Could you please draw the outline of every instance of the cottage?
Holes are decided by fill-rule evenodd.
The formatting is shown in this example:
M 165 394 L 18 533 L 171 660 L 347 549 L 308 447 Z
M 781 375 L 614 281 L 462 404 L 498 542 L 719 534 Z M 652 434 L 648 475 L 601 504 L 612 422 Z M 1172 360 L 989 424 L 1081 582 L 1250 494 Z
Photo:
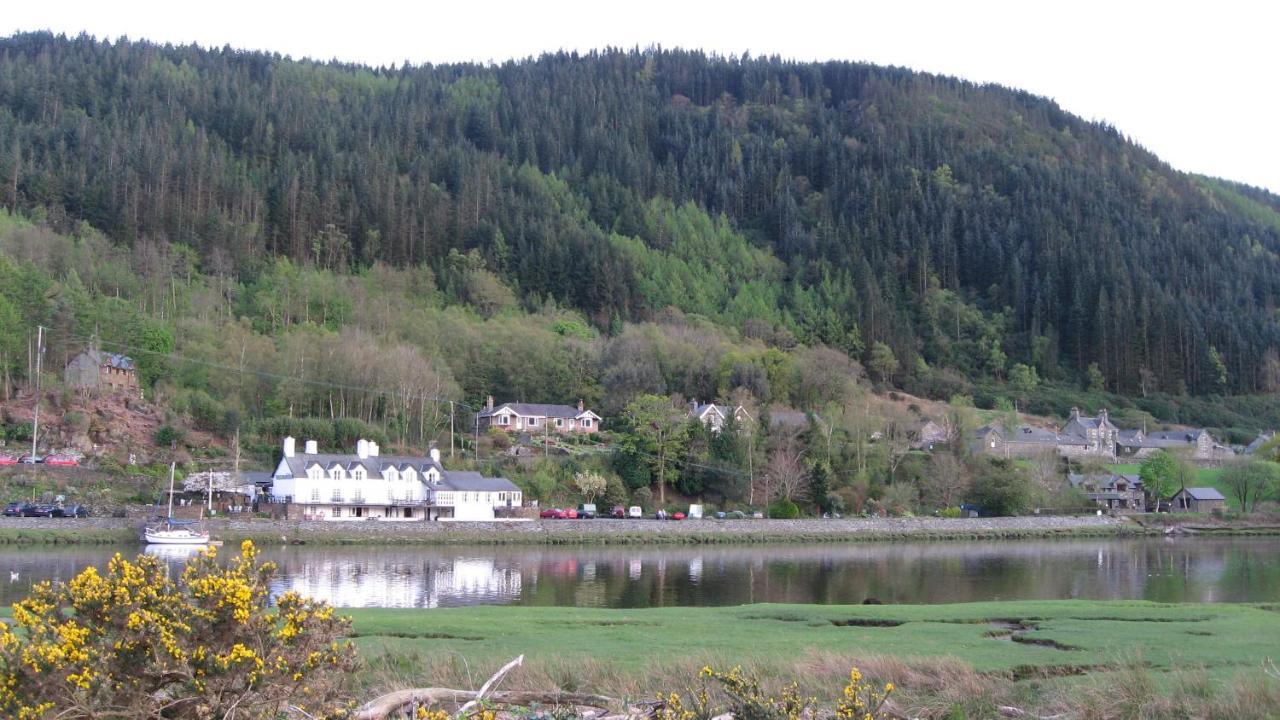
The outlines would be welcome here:
M 80 389 L 113 392 L 135 392 L 140 388 L 135 363 L 130 357 L 120 354 L 107 353 L 91 347 L 76 355 L 65 367 L 64 378 L 67 385 Z
M 1035 457 L 1059 452 L 1064 441 L 1056 432 L 1027 425 L 1022 425 L 1010 432 L 997 425 L 987 425 L 977 430 L 972 448 L 975 454 L 980 453 L 1004 457 Z
M 1245 447 L 1243 453 L 1247 455 L 1255 455 L 1265 445 L 1275 437 L 1275 431 L 1265 431 L 1259 433 L 1258 437 L 1256 438 Z
M 1072 487 L 1078 490 L 1099 506 L 1108 510 L 1128 512 L 1145 512 L 1146 502 L 1142 481 L 1137 474 L 1118 474 L 1114 473 L 1090 475 L 1076 474 L 1068 474 L 1068 480 Z
M 946 445 L 950 440 L 950 433 L 947 428 L 931 419 L 927 419 L 910 432 L 911 443 L 911 449 L 932 451 L 936 445 Z
M 538 433 L 555 432 L 563 434 L 588 434 L 598 432 L 602 418 L 591 410 L 585 408 L 583 401 L 579 400 L 577 408 L 565 405 L 522 403 L 504 403 L 495 407 L 493 397 L 489 395 L 485 408 L 477 416 L 480 429 L 494 428 L 505 431 Z
M 271 494 L 274 501 L 288 505 L 290 517 L 329 520 L 355 520 L 373 518 L 396 521 L 449 520 L 493 520 L 497 508 L 519 508 L 522 504 L 522 490 L 505 478 L 487 478 L 476 472 L 447 471 L 441 464 L 438 450 L 432 449 L 428 457 L 381 456 L 378 443 L 360 439 L 354 454 L 319 454 L 316 441 L 307 441 L 301 453 L 296 452 L 294 437 L 286 437 L 283 442 L 282 457 L 272 477 Z
M 689 402 L 689 410 L 690 416 L 708 426 L 713 433 L 718 433 L 729 417 L 733 417 L 735 423 L 741 428 L 753 419 L 742 405 L 735 406 L 713 404 L 700 404 L 695 400 Z
M 1178 453 L 1192 460 L 1212 463 L 1229 459 L 1235 455 L 1235 451 L 1219 442 L 1205 429 L 1157 431 L 1145 433 L 1141 430 L 1122 431 L 1117 440 L 1117 455 L 1124 458 L 1141 459 L 1160 451 L 1165 450 Z
M 1193 512 L 1202 513 L 1225 510 L 1226 499 L 1219 491 L 1213 488 L 1183 488 L 1171 498 L 1171 507 L 1174 512 Z

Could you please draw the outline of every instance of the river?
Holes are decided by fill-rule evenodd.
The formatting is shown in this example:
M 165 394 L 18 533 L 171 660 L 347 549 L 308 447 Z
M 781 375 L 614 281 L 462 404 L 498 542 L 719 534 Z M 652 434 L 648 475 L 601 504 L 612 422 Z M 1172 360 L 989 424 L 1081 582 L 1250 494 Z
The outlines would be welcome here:
M 273 593 L 290 589 L 346 607 L 442 607 L 490 604 L 607 607 L 709 606 L 765 602 L 855 604 L 871 597 L 886 603 L 937 603 L 1023 599 L 1141 599 L 1164 602 L 1280 602 L 1280 538 L 1169 539 L 1005 541 L 665 547 L 645 546 L 456 547 L 452 546 L 346 547 L 297 546 L 264 548 L 262 555 L 280 566 Z M 89 564 L 103 568 L 114 553 L 137 554 L 139 547 L 63 546 L 0 547 L 0 605 L 22 598 L 36 581 L 69 579 Z M 167 562 L 177 572 L 183 563 L 182 551 L 162 547 Z

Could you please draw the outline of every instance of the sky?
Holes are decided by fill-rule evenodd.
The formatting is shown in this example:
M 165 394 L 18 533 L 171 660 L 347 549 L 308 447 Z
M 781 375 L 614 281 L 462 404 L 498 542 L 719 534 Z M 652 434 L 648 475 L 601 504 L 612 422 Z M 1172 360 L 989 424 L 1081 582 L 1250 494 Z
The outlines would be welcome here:
M 553 0 L 514 2 L 391 2 L 384 0 L 303 3 L 233 0 L 193 3 L 116 0 L 47 0 L 13 3 L 0 14 L 0 35 L 35 30 L 236 48 L 275 51 L 289 56 L 385 65 L 504 60 L 537 55 L 545 51 L 654 46 L 694 48 L 726 55 L 775 55 L 798 60 L 840 59 L 898 66 L 1019 88 L 1056 100 L 1065 109 L 1087 119 L 1105 121 L 1179 170 L 1222 177 L 1280 192 L 1280 80 L 1280 4 L 1270 0 L 1197 2 L 1130 0 L 938 2 L 930 0 L 719 2 L 664 0 L 624 3 Z

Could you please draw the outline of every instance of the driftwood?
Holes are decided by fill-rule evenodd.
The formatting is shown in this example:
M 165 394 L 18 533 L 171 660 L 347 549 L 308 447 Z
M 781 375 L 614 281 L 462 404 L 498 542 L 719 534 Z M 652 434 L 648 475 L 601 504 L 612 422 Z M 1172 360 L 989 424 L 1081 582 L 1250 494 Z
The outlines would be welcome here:
M 442 705 L 460 705 L 476 700 L 480 697 L 480 692 L 445 688 L 416 688 L 392 692 L 381 696 L 365 704 L 355 713 L 356 720 L 386 720 L 398 712 L 415 704 L 423 706 Z M 599 708 L 606 708 L 618 704 L 615 699 L 599 695 L 563 692 L 511 691 L 499 691 L 490 693 L 487 698 L 491 702 L 501 705 L 523 705 L 538 704 L 558 706 L 583 706 Z
M 999 706 L 998 711 L 1002 717 L 1035 720 L 1059 720 L 1068 716 L 1064 715 L 1040 716 L 1018 708 L 1010 706 Z

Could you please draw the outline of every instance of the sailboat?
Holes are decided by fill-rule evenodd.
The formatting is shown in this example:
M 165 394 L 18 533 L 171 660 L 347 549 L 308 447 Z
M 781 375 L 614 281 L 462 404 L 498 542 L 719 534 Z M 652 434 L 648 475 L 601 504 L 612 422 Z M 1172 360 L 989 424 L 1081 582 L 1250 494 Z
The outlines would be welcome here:
M 145 527 L 143 533 L 146 543 L 150 544 L 173 545 L 204 545 L 209 543 L 209 532 L 196 526 L 198 521 L 188 520 L 174 520 L 173 515 L 174 480 L 176 463 L 171 463 L 170 474 L 170 482 L 167 515 L 163 523 L 153 526 Z

